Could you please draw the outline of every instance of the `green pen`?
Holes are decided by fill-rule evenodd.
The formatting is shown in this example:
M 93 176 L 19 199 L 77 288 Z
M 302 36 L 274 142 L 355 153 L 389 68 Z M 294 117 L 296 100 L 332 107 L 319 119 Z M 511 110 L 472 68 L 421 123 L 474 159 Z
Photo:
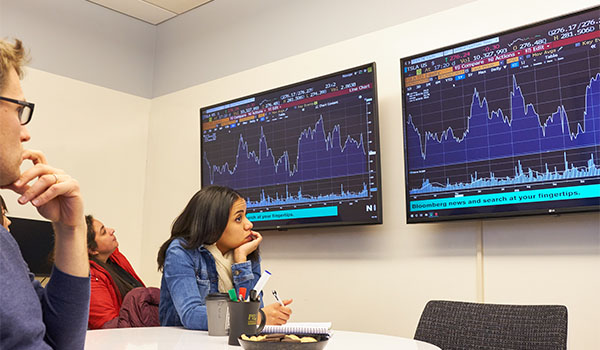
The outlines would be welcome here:
M 236 293 L 235 288 L 233 288 L 229 290 L 228 293 L 231 300 L 232 301 L 237 302 L 238 300 Z

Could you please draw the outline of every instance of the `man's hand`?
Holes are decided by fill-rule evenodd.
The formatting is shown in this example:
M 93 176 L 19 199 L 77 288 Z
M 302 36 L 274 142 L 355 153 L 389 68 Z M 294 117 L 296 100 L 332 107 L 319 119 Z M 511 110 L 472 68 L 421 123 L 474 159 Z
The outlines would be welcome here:
M 79 225 L 84 224 L 83 203 L 78 182 L 72 178 L 63 171 L 52 167 L 48 165 L 45 157 L 41 152 L 26 150 L 23 155 L 23 160 L 31 160 L 34 166 L 22 173 L 19 179 L 14 183 L 8 186 L 8 188 L 22 195 L 18 200 L 20 204 L 25 204 L 30 201 L 38 210 L 42 216 L 56 224 L 63 225 L 71 228 Z M 28 184 L 35 179 L 32 185 Z
M 49 166 L 42 152 L 27 150 L 23 154 L 23 160 L 31 160 L 34 166 L 22 173 L 20 177 L 12 184 L 4 187 L 21 195 L 17 201 L 21 204 L 32 203 L 41 215 L 52 222 L 55 230 L 55 265 L 64 272 L 78 276 L 89 276 L 89 264 L 87 256 L 86 227 L 84 216 L 84 207 L 78 182 L 61 170 Z

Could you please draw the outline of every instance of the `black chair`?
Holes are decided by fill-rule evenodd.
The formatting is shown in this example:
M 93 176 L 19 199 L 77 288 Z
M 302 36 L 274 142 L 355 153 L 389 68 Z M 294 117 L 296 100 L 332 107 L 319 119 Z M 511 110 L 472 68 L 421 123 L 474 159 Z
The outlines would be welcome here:
M 565 350 L 567 346 L 567 307 L 560 305 L 515 305 L 493 304 L 433 300 L 428 302 L 421 316 L 414 338 L 433 344 L 444 350 L 475 349 L 495 350 L 504 349 L 535 350 Z

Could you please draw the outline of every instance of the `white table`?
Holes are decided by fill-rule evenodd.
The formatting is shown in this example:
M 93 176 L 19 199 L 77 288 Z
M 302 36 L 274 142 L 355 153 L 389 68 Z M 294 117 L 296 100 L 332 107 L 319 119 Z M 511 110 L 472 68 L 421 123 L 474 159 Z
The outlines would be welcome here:
M 205 331 L 188 330 L 176 327 L 151 327 L 147 328 L 127 328 L 100 330 L 91 330 L 87 331 L 85 350 L 105 350 L 109 349 L 120 350 L 182 350 L 186 349 L 219 350 L 244 350 L 239 346 L 228 346 L 228 336 L 211 336 Z M 427 343 L 410 339 L 392 336 L 335 330 L 324 350 L 361 350 L 370 349 L 384 350 L 388 349 L 401 350 L 441 350 L 437 347 Z

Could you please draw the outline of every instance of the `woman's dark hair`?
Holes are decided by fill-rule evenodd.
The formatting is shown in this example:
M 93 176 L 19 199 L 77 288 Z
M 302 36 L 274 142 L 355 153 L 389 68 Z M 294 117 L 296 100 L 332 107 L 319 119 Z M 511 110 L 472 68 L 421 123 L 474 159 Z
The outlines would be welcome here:
M 97 244 L 95 240 L 95 236 L 96 234 L 94 230 L 93 225 L 94 219 L 92 215 L 86 215 L 85 218 L 87 229 L 87 248 L 93 250 L 97 248 Z M 87 254 L 91 257 L 89 254 L 89 249 Z
M 181 214 L 174 221 L 171 232 L 171 236 L 159 249 L 157 260 L 159 272 L 163 269 L 167 249 L 173 240 L 180 237 L 184 239 L 187 243 L 183 248 L 190 249 L 196 249 L 205 244 L 208 245 L 213 244 L 220 238 L 226 227 L 229 220 L 230 209 L 237 200 L 243 198 L 238 192 L 230 188 L 221 186 L 209 186 L 203 188 L 192 197 Z M 258 248 L 248 256 L 248 259 L 256 261 L 259 256 Z
M 8 212 L 8 210 L 6 206 L 5 202 L 2 197 L 1 195 L 0 197 L 0 219 L 2 218 L 1 214 L 2 215 Z

